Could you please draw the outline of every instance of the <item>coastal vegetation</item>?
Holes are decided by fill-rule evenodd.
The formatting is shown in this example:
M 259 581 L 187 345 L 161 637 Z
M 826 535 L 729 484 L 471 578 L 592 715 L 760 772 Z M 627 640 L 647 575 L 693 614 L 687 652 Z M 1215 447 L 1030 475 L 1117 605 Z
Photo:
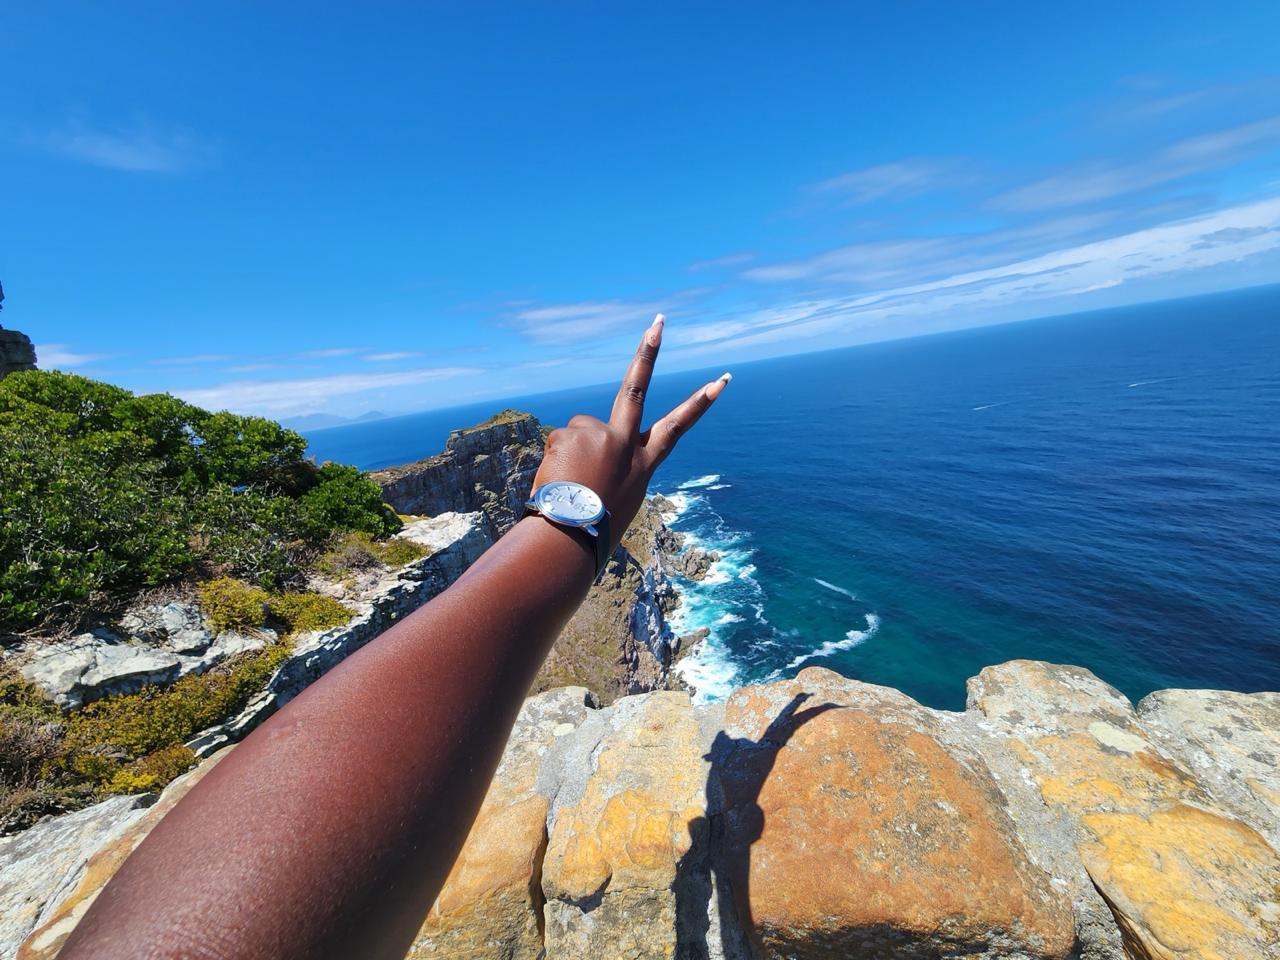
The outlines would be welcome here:
M 48 813 L 82 806 L 105 795 L 158 789 L 197 762 L 185 741 L 240 711 L 291 653 L 294 636 L 347 624 L 355 611 L 336 598 L 306 589 L 309 575 L 342 582 L 345 573 L 400 567 L 430 553 L 420 544 L 389 537 L 403 526 L 374 481 L 355 467 L 307 460 L 305 438 L 269 419 L 204 410 L 168 395 L 143 395 L 72 374 L 30 370 L 0 380 L 0 637 L 9 648 L 56 642 L 80 630 L 114 624 L 125 611 L 160 600 L 195 610 L 210 636 L 237 634 L 257 640 L 249 649 L 169 681 L 156 680 L 130 692 L 103 696 L 68 712 L 8 661 L 0 665 L 0 833 L 17 829 Z
M 0 380 L 0 531 L 0 632 L 51 632 L 75 628 L 88 612 L 115 610 L 142 589 L 177 580 L 233 576 L 265 590 L 300 586 L 306 568 L 338 537 L 354 531 L 379 539 L 399 529 L 400 519 L 381 500 L 377 485 L 356 468 L 333 463 L 318 466 L 305 457 L 305 438 L 268 419 L 210 412 L 165 394 L 139 396 L 115 386 L 60 372 L 30 371 Z

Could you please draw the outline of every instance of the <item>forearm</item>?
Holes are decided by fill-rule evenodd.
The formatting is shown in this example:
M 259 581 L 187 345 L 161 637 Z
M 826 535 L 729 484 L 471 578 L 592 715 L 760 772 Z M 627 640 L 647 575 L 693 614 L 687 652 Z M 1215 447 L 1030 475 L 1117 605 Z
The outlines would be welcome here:
M 593 566 L 588 546 L 577 535 L 532 517 L 521 522 L 452 587 L 329 673 L 254 733 L 200 783 L 155 829 L 103 892 L 62 953 L 63 959 L 137 957 L 278 958 L 327 956 L 402 957 L 469 830 L 517 711 L 549 647 L 588 589 Z

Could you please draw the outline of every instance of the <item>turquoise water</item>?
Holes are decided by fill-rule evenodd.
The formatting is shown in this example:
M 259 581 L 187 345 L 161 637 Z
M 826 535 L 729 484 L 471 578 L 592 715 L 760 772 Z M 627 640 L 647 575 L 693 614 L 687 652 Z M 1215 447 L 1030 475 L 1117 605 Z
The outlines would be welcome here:
M 708 643 L 686 665 L 686 675 L 703 697 L 716 697 L 735 684 L 787 676 L 810 664 L 901 689 L 933 707 L 961 707 L 965 679 L 992 662 L 1027 657 L 1085 665 L 1133 698 L 1170 685 L 1280 690 L 1280 286 L 739 365 L 723 399 L 655 478 L 654 489 L 672 495 L 681 508 L 672 524 L 724 556 L 705 583 L 688 585 L 678 627 L 712 629 Z M 499 403 L 316 432 L 311 438 L 316 455 L 374 468 L 437 452 L 450 428 L 486 417 Z M 613 388 L 597 387 L 511 401 L 553 424 L 577 411 L 607 415 Z M 650 408 L 670 406 L 708 378 L 707 371 L 656 379 Z

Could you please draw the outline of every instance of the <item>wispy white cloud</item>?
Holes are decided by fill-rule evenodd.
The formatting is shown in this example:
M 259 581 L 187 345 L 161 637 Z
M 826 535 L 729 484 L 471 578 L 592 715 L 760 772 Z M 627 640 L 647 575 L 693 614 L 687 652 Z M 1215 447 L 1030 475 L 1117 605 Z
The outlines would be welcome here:
M 756 254 L 749 252 L 742 252 L 693 262 L 688 265 L 686 269 L 691 272 L 700 272 L 724 269 L 740 266 L 755 259 Z
M 300 355 L 305 358 L 321 359 L 347 356 L 363 352 L 367 348 L 359 347 L 335 347 L 310 350 L 304 352 Z
M 1162 224 L 1087 243 L 1066 246 L 1041 255 L 981 269 L 963 271 L 926 282 L 892 286 L 850 296 L 811 298 L 688 329 L 673 330 L 673 342 L 687 354 L 784 342 L 788 344 L 818 336 L 871 339 L 877 330 L 895 329 L 906 318 L 927 316 L 950 317 L 995 306 L 1074 296 L 1121 285 L 1139 273 L 1145 278 L 1186 272 L 1240 260 L 1280 248 L 1280 197 L 1223 209 L 1207 215 Z
M 311 378 L 262 381 L 245 380 L 230 382 L 209 388 L 183 389 L 175 391 L 183 399 L 208 409 L 228 409 L 276 416 L 309 412 L 324 408 L 332 399 L 384 389 L 417 385 L 481 374 L 483 369 L 470 367 L 439 367 L 383 373 L 353 373 Z
M 180 130 L 160 131 L 143 125 L 130 128 L 96 129 L 80 123 L 74 123 L 63 129 L 29 138 L 34 145 L 44 150 L 101 168 L 134 173 L 178 173 L 206 164 L 214 158 L 216 151 L 212 145 L 188 132 Z
M 1280 145 L 1280 115 L 1230 128 L 1183 139 L 1146 156 L 1128 161 L 1097 162 L 1047 177 L 1008 191 L 994 198 L 992 205 L 997 209 L 1019 212 L 1034 211 L 1093 203 L 1148 189 L 1188 177 L 1233 165 L 1251 155 Z
M 904 198 L 955 185 L 970 178 L 960 175 L 955 161 L 930 158 L 914 158 L 874 166 L 849 172 L 820 182 L 812 188 L 817 193 L 838 198 L 848 205 L 866 204 L 890 197 Z
M 207 353 L 172 357 L 158 358 L 148 361 L 154 365 L 195 365 L 223 363 L 232 359 L 231 355 Z
M 543 306 L 522 310 L 514 315 L 513 324 L 524 335 L 538 344 L 555 345 L 593 340 L 632 330 L 638 337 L 657 313 L 670 308 L 670 301 L 630 302 L 619 300 L 608 300 Z
M 368 354 L 363 357 L 364 361 L 377 362 L 388 362 L 419 357 L 423 355 L 420 351 L 391 351 L 390 352 L 372 353 Z
M 86 365 L 111 357 L 109 354 L 82 353 L 74 351 L 62 344 L 36 344 L 37 363 L 39 367 L 46 369 L 69 369 Z

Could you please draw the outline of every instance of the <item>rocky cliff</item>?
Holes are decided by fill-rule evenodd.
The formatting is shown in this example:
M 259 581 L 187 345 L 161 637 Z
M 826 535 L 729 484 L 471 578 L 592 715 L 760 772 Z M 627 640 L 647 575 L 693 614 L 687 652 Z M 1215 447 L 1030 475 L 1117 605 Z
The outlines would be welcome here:
M 986 670 L 970 681 L 966 712 L 928 710 L 900 693 L 813 668 L 788 681 L 740 689 L 723 705 L 694 706 L 683 691 L 656 691 L 598 708 L 585 688 L 556 688 L 526 701 L 476 823 L 441 895 L 428 912 L 409 957 L 498 958 L 970 958 L 1246 960 L 1280 957 L 1280 695 L 1171 690 L 1152 694 L 1136 706 L 1085 669 L 1016 660 Z M 135 799 L 115 799 L 0 842 L 0 955 L 50 959 L 108 878 L 172 802 L 209 768 L 206 762 L 145 811 Z
M 483 511 L 490 519 L 499 536 L 518 521 L 542 458 L 544 439 L 538 420 L 529 414 L 507 409 L 480 424 L 451 432 L 442 453 L 413 463 L 370 474 L 382 488 L 384 500 L 401 514 L 430 515 L 449 511 L 460 512 Z
M 37 358 L 35 350 L 30 340 L 26 335 L 14 330 L 7 330 L 0 326 L 0 379 L 12 372 L 36 369 Z

